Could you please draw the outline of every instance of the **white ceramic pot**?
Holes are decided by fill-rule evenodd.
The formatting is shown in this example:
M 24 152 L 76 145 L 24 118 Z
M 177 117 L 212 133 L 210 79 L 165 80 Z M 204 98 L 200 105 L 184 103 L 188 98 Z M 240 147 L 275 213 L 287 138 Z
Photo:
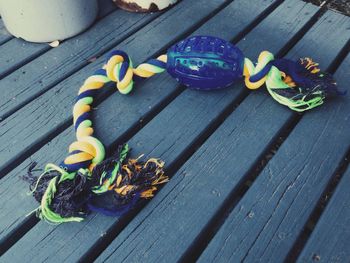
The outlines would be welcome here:
M 0 0 L 0 12 L 4 23 L 9 32 L 13 35 L 32 42 L 50 42 L 56 40 L 62 40 L 73 36 L 87 29 L 94 21 L 97 15 L 98 9 L 97 0 Z
M 136 12 L 153 12 L 157 11 L 162 10 L 171 6 L 180 0 L 113 0 L 117 5 L 119 7 L 129 11 Z

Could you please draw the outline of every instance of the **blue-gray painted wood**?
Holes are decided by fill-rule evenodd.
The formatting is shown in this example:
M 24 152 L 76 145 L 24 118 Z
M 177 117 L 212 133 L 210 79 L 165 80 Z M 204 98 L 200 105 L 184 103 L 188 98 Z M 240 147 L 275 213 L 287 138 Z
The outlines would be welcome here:
M 350 255 L 350 229 L 349 225 L 350 221 L 350 168 L 348 168 L 336 189 L 324 212 L 319 220 L 299 258 L 298 257 L 298 262 L 344 262 L 349 261 Z M 344 73 L 349 75 L 349 71 Z
M 31 43 L 19 38 L 14 38 L 0 46 L 0 58 L 1 56 L 0 65 L 0 78 L 21 67 L 25 64 L 29 62 L 52 48 L 46 43 Z M 115 9 L 114 5 L 107 4 L 105 0 L 100 0 L 99 6 L 100 8 L 99 17 L 103 17 L 111 11 Z M 0 32 L 5 32 L 1 35 L 5 36 L 9 33 L 4 29 L 4 31 L 0 29 Z M 26 70 L 19 69 L 19 73 L 26 74 Z M 8 86 L 4 86 L 6 87 L 5 91 L 8 90 Z M 56 65 L 56 71 L 57 69 L 57 63 Z M 1 36 L 0 39 L 1 42 Z
M 350 105 L 349 97 L 343 97 L 328 101 L 325 105 L 315 110 L 308 112 L 297 125 L 259 176 L 231 213 L 202 256 L 199 262 L 206 262 L 210 261 L 223 262 L 232 259 L 238 260 L 253 261 L 257 258 L 264 262 L 271 262 L 277 259 L 286 260 L 288 253 L 301 232 L 335 170 L 349 147 L 350 139 L 349 129 Z M 291 54 L 299 53 L 304 56 L 306 51 L 321 61 L 321 65 L 327 66 L 337 51 L 345 44 L 349 37 L 346 33 L 349 27 L 350 19 L 328 11 L 315 27 L 315 31 L 306 35 L 307 41 L 300 41 L 301 45 L 297 45 Z M 346 89 L 348 78 L 343 72 L 350 72 L 349 60 L 335 76 L 338 80 L 340 87 Z M 316 47 L 313 43 L 320 43 Z M 270 108 L 266 104 L 263 108 Z
M 61 134 L 18 167 L 9 174 L 0 180 L 0 193 L 2 198 L 6 198 L 3 203 L 2 207 L 6 212 L 0 214 L 0 238 L 2 239 L 22 223 L 24 219 L 24 215 L 38 206 L 34 200 L 26 195 L 28 188 L 27 184 L 17 176 L 25 173 L 26 167 L 32 159 L 39 162 L 39 167 L 44 167 L 45 164 L 49 162 L 59 163 L 67 154 L 67 148 L 70 143 L 74 141 L 74 135 L 73 128 L 69 126 L 69 129 Z M 119 136 L 127 132 L 130 127 L 139 121 L 139 119 L 151 111 L 157 105 L 168 98 L 176 89 L 178 85 L 169 75 L 163 74 L 144 82 L 138 86 L 132 96 L 123 96 L 117 93 L 110 97 L 111 111 L 109 115 L 116 118 L 110 123 L 111 127 L 100 126 L 103 134 L 98 135 L 105 145 L 110 145 Z M 186 17 L 192 15 L 199 20 L 209 14 L 214 9 L 220 6 L 223 1 L 213 1 L 206 10 L 203 8 L 201 12 L 188 8 L 190 3 L 186 2 L 180 3 L 157 21 L 144 29 L 148 33 L 146 37 L 157 39 L 158 44 L 146 48 L 140 48 L 146 40 L 142 37 L 146 35 L 140 31 L 140 35 L 135 35 L 125 43 L 123 47 L 127 47 L 131 53 L 137 53 L 139 62 L 146 59 L 149 54 L 153 53 L 167 43 L 172 41 L 187 28 L 192 25 L 190 21 L 186 21 L 182 24 L 176 24 L 175 22 L 182 14 Z M 174 29 L 179 33 L 165 34 L 162 33 L 163 29 L 162 23 L 170 23 L 174 24 Z M 75 93 L 78 88 L 78 83 L 77 88 L 69 90 L 62 86 L 63 92 L 70 93 L 65 95 L 73 103 L 75 97 Z M 86 76 L 93 71 L 89 65 L 89 69 L 81 73 L 76 77 L 75 81 L 81 83 Z M 70 105 L 67 105 L 67 116 L 71 115 L 71 110 Z M 255 17 L 253 16 L 246 22 L 241 22 L 241 26 L 245 25 Z M 232 27 L 235 32 L 239 32 L 240 27 Z M 98 121 L 99 117 L 97 115 L 94 122 Z M 104 119 L 107 124 L 111 119 Z M 163 34 L 164 38 L 156 36 Z M 17 198 L 12 198 L 14 194 Z M 112 223 L 107 220 L 106 223 Z
M 121 41 L 126 37 L 151 21 L 154 15 L 134 15 L 119 10 L 96 22 L 96 24 L 87 31 L 71 39 L 65 41 L 56 48 L 52 49 L 29 63 L 25 65 L 0 81 L 0 91 L 3 95 L 0 100 L 0 119 L 4 118 L 23 105 L 43 93 L 52 86 L 89 63 L 90 60 L 99 55 Z M 102 17 L 114 9 L 106 4 L 102 5 L 105 1 L 101 2 L 102 8 L 100 15 Z
M 169 161 L 174 160 L 202 131 L 213 119 L 218 117 L 224 108 L 240 93 L 241 89 L 229 89 L 216 93 L 204 93 L 196 98 L 197 91 L 186 91 L 172 105 L 170 109 L 162 113 L 162 117 L 143 133 L 144 135 L 153 137 L 148 144 L 135 139 L 130 143 L 137 149 L 145 147 L 149 154 L 155 147 L 157 153 Z M 79 224 L 64 225 L 57 227 L 48 227 L 46 223 L 41 222 L 20 241 L 16 246 L 21 246 L 34 237 L 37 241 L 47 235 L 57 236 L 51 244 L 37 246 L 26 251 L 34 249 L 35 259 L 39 261 L 50 253 L 58 253 L 63 256 L 72 253 L 74 258 L 86 252 L 100 236 L 104 235 L 117 219 L 99 215 Z M 134 122 L 140 117 L 139 112 L 144 112 L 143 103 L 138 98 L 142 98 L 149 103 L 145 107 L 153 103 L 152 99 L 157 94 L 164 92 L 163 87 L 175 88 L 177 84 L 168 76 L 164 74 L 165 78 L 160 84 L 156 78 L 145 82 L 146 86 L 141 87 L 132 97 L 109 97 L 99 108 L 94 122 L 99 127 L 104 127 L 104 129 L 96 129 L 105 144 L 111 144 L 118 134 L 124 131 L 126 125 Z M 243 14 L 239 24 L 234 24 L 229 22 L 221 23 L 240 11 L 239 7 L 246 6 L 245 1 L 239 1 L 235 2 L 226 8 L 197 31 L 196 34 L 207 33 L 213 34 L 215 30 L 219 32 L 221 37 L 230 39 L 251 21 L 269 5 L 257 5 L 255 11 L 250 10 L 250 15 Z M 242 41 L 241 46 L 248 54 L 254 49 L 250 43 Z M 179 125 L 175 128 L 168 125 L 165 120 L 169 122 L 174 121 Z M 186 107 L 186 114 L 176 114 L 190 104 L 194 107 Z M 271 42 L 271 48 L 280 48 L 277 42 Z M 70 143 L 64 140 L 66 135 L 62 135 L 60 140 L 62 144 Z M 57 143 L 52 144 L 44 148 L 56 147 Z M 84 240 L 84 244 L 77 248 L 77 244 L 81 244 L 80 240 Z M 54 151 L 57 155 L 62 147 Z M 218 105 L 217 108 L 212 109 L 211 105 Z M 119 110 L 128 108 L 127 112 Z M 160 125 L 165 128 L 157 129 Z M 212 25 L 219 25 L 215 29 Z M 14 246 L 13 251 L 19 249 Z M 230 30 L 217 30 L 226 28 Z M 171 120 L 169 116 L 176 118 Z M 284 38 L 283 43 L 288 40 Z M 170 82 L 172 86 L 166 85 Z M 145 136 L 142 140 L 147 140 Z M 66 240 L 63 244 L 61 240 Z
M 35 43 L 31 43 L 18 38 L 14 38 L 0 46 L 0 54 L 1 58 L 0 63 L 0 78 L 2 78 L 6 75 L 18 68 L 34 59 L 51 48 L 48 44 Z
M 192 158 L 172 179 L 149 204 L 122 232 L 101 256 L 100 261 L 106 260 L 115 261 L 115 260 L 137 262 L 142 260 L 147 262 L 170 261 L 177 261 L 181 256 L 184 250 L 191 246 L 203 229 L 215 214 L 234 187 L 249 170 L 261 153 L 284 123 L 283 117 L 288 116 L 289 110 L 277 110 L 281 107 L 272 101 L 266 94 L 256 93 L 243 102 L 232 115 Z M 277 41 L 279 31 L 275 31 L 275 38 L 272 33 L 267 36 L 271 41 L 266 43 Z M 146 135 L 142 146 L 137 146 L 147 149 L 150 138 Z M 272 108 L 260 107 L 266 102 L 271 102 Z M 281 30 L 289 30 L 284 27 L 283 19 L 279 19 Z M 244 43 L 257 36 L 253 34 L 245 38 Z M 158 149 L 164 151 L 166 146 L 159 145 L 153 153 Z M 261 118 L 264 118 L 265 125 L 260 128 Z M 288 15 L 293 16 L 293 8 Z M 253 121 L 256 117 L 260 122 Z M 276 17 L 271 17 L 271 20 L 276 20 Z M 279 12 L 278 16 L 283 17 Z M 163 127 L 159 125 L 154 127 Z
M 132 145 L 136 148 L 135 155 L 142 151 L 150 155 L 156 154 L 171 163 L 180 156 L 182 152 L 191 148 L 191 144 L 214 120 L 218 118 L 228 101 L 232 101 L 242 93 L 242 87 L 238 85 L 235 90 L 227 91 L 221 91 L 214 95 L 208 94 L 201 96 L 196 96 L 197 93 L 193 91 L 185 91 L 167 107 L 148 125 L 131 140 Z M 98 215 L 94 215 L 82 224 L 67 224 L 63 226 L 50 228 L 46 224 L 41 223 L 31 230 L 17 246 L 12 249 L 12 253 L 22 253 L 26 258 L 30 258 L 30 253 L 34 254 L 38 253 L 37 257 L 33 260 L 55 259 L 58 261 L 75 261 L 81 254 L 86 252 L 99 238 L 108 232 L 110 226 L 119 221 L 119 219 L 108 218 Z M 138 118 L 142 118 L 161 102 L 166 102 L 171 89 L 177 87 L 176 83 L 164 74 L 142 84 L 139 88 L 146 88 L 137 92 L 133 97 L 124 99 L 126 101 L 109 97 L 105 102 L 100 105 L 96 115 L 96 123 L 97 127 L 102 127 L 98 134 L 108 146 L 118 137 L 128 132 L 128 127 L 132 126 Z M 184 183 L 182 178 L 174 177 L 173 179 L 141 213 L 130 225 L 129 230 L 140 231 L 140 229 L 134 227 L 143 221 L 143 227 L 147 227 L 147 224 L 152 224 L 152 220 L 144 220 L 158 209 L 165 209 L 164 214 L 168 211 L 167 204 L 172 202 L 177 206 L 172 213 L 176 213 L 176 209 L 185 206 L 186 202 L 192 201 L 193 194 L 189 194 L 189 188 L 204 190 L 209 189 L 205 184 L 203 188 L 193 187 L 196 182 L 185 177 L 192 175 L 191 174 L 184 174 Z M 5 206 L 3 212 L 11 224 L 13 223 L 12 229 L 21 224 L 22 217 L 10 217 L 14 215 L 12 210 L 21 211 L 21 207 L 26 207 L 25 200 L 31 200 L 32 204 L 27 207 L 35 207 L 36 205 L 30 197 L 25 198 L 24 195 L 26 185 L 17 177 L 18 173 L 24 173 L 26 164 L 28 164 L 29 158 L 26 161 L 14 170 L 7 176 L 0 181 L 0 195 L 5 198 L 4 203 L 8 203 L 13 199 L 12 205 Z M 73 132 L 69 129 L 60 134 L 52 141 L 36 153 L 33 158 L 39 158 L 41 166 L 48 161 L 58 162 L 63 158 L 66 147 L 73 139 Z M 270 108 L 266 109 L 266 98 L 259 92 L 251 95 L 247 99 L 240 107 L 244 105 L 245 109 L 250 109 L 252 105 L 262 103 L 257 107 L 255 107 L 255 111 L 269 112 Z M 220 31 L 220 26 L 226 25 L 232 23 L 232 20 L 226 18 L 223 22 L 218 15 L 212 20 L 217 19 L 217 23 L 222 24 L 218 27 L 211 27 L 206 30 L 202 30 L 203 33 L 209 33 L 214 35 L 218 35 L 216 31 Z M 317 42 L 318 38 L 314 36 L 300 42 L 306 45 L 295 51 L 294 55 L 302 54 L 311 55 L 307 52 L 313 52 L 306 47 L 311 44 L 311 38 Z M 157 223 L 162 226 L 161 223 L 168 224 L 175 220 L 177 228 L 182 231 L 180 222 L 190 222 L 187 218 L 178 217 L 178 222 L 171 216 L 169 222 L 166 216 Z M 135 240 L 148 243 L 143 246 L 151 246 L 142 259 L 145 260 L 155 256 L 148 254 L 158 250 L 153 248 L 146 235 Z M 263 31 L 262 23 L 255 31 L 256 35 L 258 31 L 265 36 L 265 42 L 269 32 L 267 29 L 272 29 L 266 23 Z M 187 194 L 187 199 L 177 198 L 177 195 L 172 195 L 173 187 L 180 187 L 179 195 Z M 30 246 L 36 242 L 42 248 L 34 248 L 32 252 L 29 248 L 25 248 L 26 244 Z M 214 188 L 209 194 L 215 195 L 222 199 L 221 192 Z M 167 241 L 162 243 L 166 244 L 165 248 L 172 252 L 168 244 L 181 240 L 182 236 L 180 239 Z M 254 43 L 245 50 L 252 49 L 247 54 L 251 57 L 258 55 L 253 53 Z M 272 37 L 270 40 L 277 49 L 281 44 L 277 41 L 271 41 L 276 37 L 272 32 Z M 128 111 L 119 112 L 115 110 L 116 104 L 123 108 L 128 108 Z M 153 99 L 158 93 L 167 92 L 164 96 L 158 100 Z M 323 41 L 320 41 L 321 47 L 320 52 L 315 52 L 317 58 L 326 46 L 323 46 Z M 328 52 L 320 62 L 326 61 L 332 56 Z M 124 240 L 128 235 L 128 231 L 123 231 L 124 238 L 118 237 L 119 240 Z M 221 105 L 212 112 L 210 105 Z M 238 20 L 236 13 L 232 11 L 231 16 Z M 175 127 L 171 126 L 172 120 L 179 124 Z M 198 223 L 193 219 L 194 215 L 188 214 L 193 222 Z M 256 42 L 255 45 L 264 45 L 262 37 L 261 43 Z M 161 251 L 156 256 L 161 257 L 165 252 Z M 157 230 L 161 229 L 164 232 L 164 228 L 155 229 L 154 234 L 158 234 Z M 245 9 L 250 12 L 255 9 L 250 7 Z M 289 33 L 288 37 L 291 37 L 296 28 Z M 239 136 L 241 136 L 247 132 L 244 129 Z M 283 113 L 282 118 L 288 116 L 288 113 Z M 213 204 L 209 203 L 209 210 L 212 209 Z M 249 118 L 253 118 L 252 113 L 248 113 Z M 120 116 L 124 117 L 122 122 L 119 122 Z M 260 96 L 256 100 L 251 96 Z M 158 202 L 167 202 L 161 206 Z M 141 229 L 141 233 L 150 233 Z M 240 0 L 236 0 L 233 4 L 237 4 Z M 278 19 L 270 23 L 272 26 Z M 223 31 L 227 35 L 227 27 Z M 187 181 L 191 184 L 189 186 L 185 185 Z M 131 103 L 137 104 L 130 108 Z M 262 119 L 262 113 L 257 118 Z M 192 211 L 198 211 L 196 206 Z M 157 220 L 157 215 L 151 215 Z M 7 228 L 2 234 L 6 235 Z M 185 202 L 179 206 L 178 202 Z M 121 257 L 117 257 L 117 260 L 121 261 Z M 210 199 L 205 197 L 202 201 Z M 267 129 L 267 134 L 272 133 Z M 244 111 L 244 108 L 236 110 Z M 168 119 L 170 115 L 174 119 Z M 242 123 L 247 120 L 241 119 Z M 205 214 L 204 217 L 211 217 Z M 256 48 L 254 52 L 259 52 Z M 253 150 L 251 153 L 257 154 Z M 54 255 L 50 259 L 49 255 Z M 278 24 L 272 27 L 278 27 Z M 249 38 L 246 41 L 250 43 Z M 255 125 L 250 124 L 252 128 Z M 19 209 L 13 209 L 14 206 Z M 213 180 L 217 179 L 212 176 Z M 170 199 L 175 196 L 174 200 Z M 161 233 L 162 236 L 167 234 Z M 135 255 L 133 259 L 139 255 Z M 240 47 L 244 46 L 242 43 Z M 271 114 L 272 117 L 276 115 Z M 229 181 L 228 184 L 233 183 Z M 206 182 L 199 182 L 203 184 Z
M 88 76 L 103 65 L 106 57 L 103 56 L 68 78 L 61 82 L 44 94 L 31 102 L 0 123 L 0 143 L 3 143 L 0 153 L 0 158 L 2 161 L 0 165 L 0 173 L 3 168 L 14 162 L 18 161 L 19 156 L 32 147 L 40 143 L 44 144 L 49 136 L 54 136 L 58 129 L 63 126 L 68 124 L 72 119 L 72 109 L 78 88 Z M 124 50 L 129 53 L 136 65 L 145 60 L 156 52 L 170 44 L 187 31 L 188 28 L 198 23 L 215 9 L 225 3 L 225 0 L 214 0 L 202 7 L 202 2 L 198 1 L 194 2 L 184 1 L 175 6 L 171 9 L 119 44 L 114 48 Z M 107 93 L 105 89 L 101 91 L 100 97 L 104 97 Z M 183 19 L 183 23 L 176 23 L 178 19 Z M 185 18 L 191 15 L 191 19 Z M 18 123 L 18 119 L 24 120 Z

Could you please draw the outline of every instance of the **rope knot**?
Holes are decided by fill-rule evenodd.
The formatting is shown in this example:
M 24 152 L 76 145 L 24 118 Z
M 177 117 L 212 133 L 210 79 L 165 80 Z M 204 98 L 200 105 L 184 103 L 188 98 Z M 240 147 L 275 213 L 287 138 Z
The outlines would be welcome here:
M 94 137 L 90 136 L 85 136 L 72 143 L 69 147 L 69 155 L 65 159 L 61 165 L 63 167 L 69 172 L 73 171 L 77 171 L 82 168 L 87 168 L 91 171 L 98 164 L 103 161 L 105 156 L 105 152 L 103 144 L 99 140 Z
M 106 72 L 107 77 L 112 81 L 117 83 L 117 87 L 120 93 L 124 94 L 128 94 L 132 90 L 134 82 L 133 79 L 133 75 L 134 75 L 132 62 L 129 57 L 125 52 L 119 50 L 115 50 L 110 53 L 107 58 L 107 61 L 105 66 Z
M 164 72 L 166 68 L 167 56 L 163 54 L 156 59 L 151 59 L 144 63 L 140 64 L 137 68 L 133 68 L 133 64 L 128 54 L 122 51 L 118 50 L 114 50 L 108 55 L 106 63 L 104 67 L 107 77 L 112 81 L 117 83 L 117 87 L 120 93 L 124 94 L 128 94 L 133 89 L 134 81 L 134 75 L 143 78 L 148 78 L 156 74 Z
M 250 89 L 257 89 L 261 87 L 266 81 L 268 73 L 269 73 L 272 66 L 270 62 L 274 60 L 274 58 L 273 54 L 267 51 L 262 51 L 258 57 L 258 61 L 256 66 L 254 66 L 253 62 L 247 58 L 245 58 L 244 70 L 245 82 L 246 86 Z
M 75 221 L 81 221 L 87 212 L 87 205 L 90 201 L 91 196 L 112 196 L 107 206 L 100 206 L 105 213 L 110 214 L 110 206 L 115 213 L 128 210 L 139 198 L 148 198 L 152 197 L 157 185 L 168 181 L 163 172 L 163 163 L 153 161 L 145 164 L 134 161 L 129 162 L 127 167 L 123 162 L 128 152 L 128 145 L 123 145 L 119 156 L 103 161 L 105 157 L 105 150 L 103 144 L 93 136 L 94 131 L 91 119 L 93 102 L 99 91 L 107 83 L 114 81 L 120 93 L 127 94 L 132 90 L 134 82 L 134 75 L 145 79 L 166 70 L 167 55 L 162 55 L 156 59 L 152 59 L 134 69 L 130 58 L 125 52 L 116 50 L 110 53 L 103 68 L 95 71 L 93 75 L 87 78 L 79 91 L 73 110 L 73 121 L 77 140 L 69 146 L 69 154 L 60 165 L 59 167 L 49 163 L 44 172 L 35 183 L 30 169 L 28 173 L 28 178 L 33 186 L 32 193 L 41 204 L 36 210 L 39 217 L 53 223 L 59 223 Z

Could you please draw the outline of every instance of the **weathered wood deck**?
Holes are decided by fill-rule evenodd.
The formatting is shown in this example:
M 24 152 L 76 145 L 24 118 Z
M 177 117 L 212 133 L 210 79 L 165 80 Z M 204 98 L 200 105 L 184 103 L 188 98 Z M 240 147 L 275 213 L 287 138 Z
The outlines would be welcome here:
M 0 242 L 1 262 L 88 262 L 92 261 L 129 262 L 241 262 L 278 262 L 287 261 L 312 262 L 350 262 L 350 171 L 348 167 L 350 152 L 350 96 L 328 100 L 325 105 L 304 114 L 298 114 L 278 104 L 263 89 L 250 93 L 241 82 L 228 89 L 212 92 L 201 92 L 185 89 L 177 84 L 168 74 L 163 74 L 139 83 L 131 96 L 120 96 L 112 86 L 101 93 L 94 116 L 97 135 L 110 150 L 123 141 L 130 141 L 135 157 L 141 153 L 165 159 L 167 166 L 167 172 L 172 178 L 151 201 L 144 202 L 125 216 L 117 218 L 92 213 L 84 222 L 59 225 L 51 225 L 37 220 L 33 214 L 25 216 L 39 205 L 27 194 L 29 185 L 21 179 L 32 159 L 42 166 L 49 162 L 59 163 L 66 155 L 67 147 L 74 138 L 71 109 L 78 89 L 86 77 L 101 65 L 105 54 L 112 49 L 123 49 L 130 54 L 136 64 L 163 52 L 172 44 L 188 35 L 209 34 L 229 40 L 238 45 L 248 57 L 255 59 L 262 50 L 269 50 L 277 55 L 296 59 L 305 56 L 310 56 L 335 75 L 341 89 L 349 89 L 350 73 L 350 18 L 297 0 L 261 0 L 257 1 L 237 0 L 184 0 L 167 12 L 152 14 L 132 14 L 117 9 L 107 1 L 102 1 L 99 19 L 89 30 L 74 38 L 64 41 L 55 49 L 45 44 L 32 44 L 11 37 L 0 22 L 0 161 Z

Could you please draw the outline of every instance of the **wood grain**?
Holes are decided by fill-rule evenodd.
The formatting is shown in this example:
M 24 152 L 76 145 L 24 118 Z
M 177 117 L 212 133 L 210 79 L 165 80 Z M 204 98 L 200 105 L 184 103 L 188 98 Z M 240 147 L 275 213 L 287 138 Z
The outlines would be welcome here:
M 324 262 L 347 262 L 350 256 L 349 246 L 350 234 L 349 224 L 350 220 L 350 194 L 349 190 L 350 182 L 350 168 L 345 173 L 330 201 L 312 233 L 310 238 L 304 248 L 297 262 L 309 262 L 313 261 Z
M 0 149 L 0 175 L 4 175 L 4 168 L 10 166 L 14 167 L 21 160 L 21 156 L 32 149 L 37 148 L 44 144 L 51 138 L 57 135 L 57 132 L 69 126 L 72 120 L 72 106 L 74 102 L 78 88 L 89 75 L 102 66 L 105 60 L 104 55 L 95 61 L 87 65 L 76 73 L 65 79 L 47 92 L 42 95 L 25 106 L 0 123 L 0 141 L 3 145 Z M 115 49 L 121 49 L 127 52 L 132 56 L 133 62 L 137 65 L 163 48 L 167 46 L 187 31 L 188 28 L 198 23 L 226 1 L 223 0 L 215 0 L 206 5 L 198 11 L 193 11 L 199 8 L 201 2 L 197 1 L 193 4 L 187 1 L 180 3 L 150 23 L 115 47 Z M 112 91 L 104 88 L 100 93 L 100 98 L 106 98 Z M 183 23 L 175 23 L 180 19 L 184 19 Z M 190 20 L 184 20 L 189 16 L 193 18 Z M 19 119 L 24 120 L 19 123 Z
M 18 176 L 24 174 L 27 166 L 32 159 L 38 162 L 39 167 L 44 167 L 46 163 L 51 162 L 58 163 L 64 158 L 67 153 L 67 147 L 74 139 L 74 127 L 70 127 L 47 144 L 32 156 L 27 159 L 9 174 L 0 180 L 0 196 L 8 201 L 1 202 L 0 206 L 5 212 L 0 214 L 0 236 L 3 241 L 25 220 L 24 216 L 31 210 L 37 207 L 36 202 L 26 194 L 28 191 L 28 185 Z M 107 123 L 113 127 L 109 128 L 102 126 L 95 130 L 102 130 L 98 135 L 106 146 L 110 146 L 116 138 L 120 137 L 125 133 L 133 126 L 138 124 L 140 119 L 152 112 L 153 109 L 163 102 L 167 102 L 175 91 L 176 94 L 178 85 L 168 74 L 162 74 L 140 84 L 132 96 L 123 96 L 119 94 L 114 94 L 111 98 L 112 111 L 109 115 L 115 118 L 112 122 L 109 118 L 102 118 L 105 120 L 104 125 Z M 157 38 L 154 36 L 160 34 L 163 28 L 162 23 L 171 23 L 178 19 L 178 15 L 184 9 L 188 10 L 184 17 L 195 13 L 198 20 L 209 14 L 215 7 L 219 7 L 224 1 L 213 1 L 211 5 L 206 9 L 202 9 L 202 13 L 189 8 L 185 5 L 181 7 L 182 3 L 176 6 L 173 11 L 165 14 L 166 17 L 160 17 L 154 24 L 150 23 L 149 26 L 143 29 L 149 34 L 141 33 L 127 40 L 128 44 L 127 46 L 130 52 L 138 54 L 139 61 L 146 59 L 149 54 L 155 52 L 164 45 L 178 36 L 177 34 L 164 34 L 164 38 L 158 38 L 157 45 L 150 46 L 146 49 L 139 46 L 145 41 L 142 37 Z M 180 35 L 187 27 L 191 25 L 191 20 L 182 24 L 178 24 L 174 27 Z M 68 99 L 73 103 L 76 91 L 65 89 L 63 85 L 64 92 L 68 92 L 65 96 L 72 96 Z M 89 75 L 92 65 L 85 72 L 81 72 L 80 79 L 77 75 L 75 80 L 81 82 L 85 75 Z M 67 119 L 71 113 L 70 104 L 66 113 Z M 94 122 L 98 122 L 101 117 L 96 116 Z M 51 109 L 53 113 L 57 109 Z M 115 90 L 115 87 L 108 88 Z M 30 130 L 27 130 L 29 136 Z M 53 127 L 45 127 L 50 129 Z M 97 127 L 100 125 L 96 123 Z
M 134 15 L 120 10 L 119 9 L 95 23 L 93 27 L 81 34 L 63 42 L 56 48 L 51 49 L 37 58 L 28 63 L 1 80 L 0 85 L 0 91 L 2 94 L 0 101 L 0 119 L 4 119 L 13 113 L 44 93 L 55 85 L 69 76 L 95 60 L 105 52 L 110 49 L 154 19 L 158 15 Z M 22 48 L 25 52 L 29 52 L 28 45 L 33 45 L 16 38 L 16 42 L 24 44 Z M 14 48 L 14 44 L 10 40 L 6 45 L 17 52 L 21 52 Z M 11 59 L 17 61 L 19 60 L 11 55 L 14 51 L 6 52 Z M 43 44 L 32 44 L 42 46 Z M 34 58 L 37 55 L 33 54 Z
M 46 43 L 34 43 L 28 42 L 20 38 L 16 38 L 10 37 L 8 32 L 0 25 L 0 43 L 7 41 L 7 42 L 0 46 L 0 54 L 1 58 L 0 63 L 0 79 L 17 69 L 19 74 L 28 74 L 26 77 L 31 74 L 25 69 L 21 69 L 22 66 L 30 62 L 52 48 Z M 106 0 L 99 0 L 99 9 L 98 19 L 103 17 L 113 10 L 115 10 L 114 6 L 107 3 Z M 38 62 L 37 66 L 41 64 Z M 1 85 L 0 88 L 1 91 Z M 1 114 L 0 117 L 1 120 Z
M 184 95 L 170 110 L 162 113 L 162 117 L 149 129 L 154 130 L 146 136 L 155 136 L 148 144 L 133 140 L 130 145 L 142 150 L 142 145 L 149 146 L 148 150 L 149 154 L 155 146 L 163 147 L 170 146 L 176 140 L 175 149 L 169 148 L 169 154 L 173 151 L 168 161 L 176 158 L 207 126 L 213 119 L 218 117 L 224 108 L 240 93 L 242 89 L 229 89 L 216 93 L 204 93 L 196 99 L 196 91 L 185 91 Z M 112 96 L 100 105 L 96 112 L 95 123 L 100 129 L 99 136 L 106 145 L 111 145 L 117 137 L 121 135 L 144 114 L 152 109 L 154 104 L 158 100 L 157 95 L 167 93 L 176 88 L 177 84 L 167 75 L 162 75 L 144 82 L 144 86 L 142 86 L 130 97 Z M 47 256 L 47 248 L 40 240 L 46 235 L 61 236 L 66 240 L 64 246 L 57 245 L 61 243 L 60 238 L 54 239 L 54 243 L 47 244 L 50 248 L 51 253 L 59 253 L 63 256 L 72 253 L 71 257 L 76 258 L 87 252 L 99 238 L 104 236 L 110 227 L 120 219 L 98 215 L 80 224 L 74 224 L 70 226 L 48 227 L 46 223 L 41 222 L 31 231 L 25 237 L 31 238 L 32 233 L 40 233 L 39 244 L 35 249 L 43 247 L 35 252 L 37 261 Z M 231 30 L 221 30 L 221 37 L 229 39 L 238 33 L 268 6 L 272 4 L 272 1 L 264 6 L 257 7 L 255 12 L 241 20 L 240 24 L 222 23 L 216 29 L 226 28 Z M 199 29 L 196 34 L 211 32 L 218 21 L 226 20 L 240 11 L 236 3 L 245 1 L 236 1 L 210 20 Z M 178 125 L 176 129 L 168 125 L 163 120 L 173 120 L 169 116 L 176 116 Z M 162 139 L 168 134 L 167 130 L 161 129 L 157 132 L 158 135 L 154 134 L 155 127 L 168 127 L 168 131 L 173 131 L 169 140 Z M 12 219 L 8 218 L 8 222 L 12 222 L 14 218 L 21 215 L 17 212 L 13 212 Z M 58 137 L 63 145 L 70 142 L 65 142 L 65 136 Z M 79 240 L 87 235 L 91 237 L 84 241 L 84 246 Z M 173 113 L 178 112 L 182 109 L 186 109 L 186 115 Z M 214 110 L 209 105 L 218 105 Z M 95 230 L 86 232 L 81 229 L 88 229 Z M 55 150 L 55 154 L 59 154 L 59 149 Z M 191 103 L 193 107 L 185 107 Z M 58 144 L 55 139 L 54 148 Z M 44 159 L 45 151 L 40 159 Z M 183 116 L 188 116 L 185 120 Z M 51 146 L 45 148 L 49 150 Z
M 210 243 L 199 262 L 215 261 L 224 262 L 232 258 L 249 261 L 258 258 L 264 262 L 276 259 L 287 260 L 286 256 L 302 230 L 336 168 L 343 157 L 349 146 L 350 139 L 349 134 L 349 97 L 342 97 L 328 102 L 323 106 L 313 111 L 307 112 L 285 141 L 254 183 L 227 218 L 225 223 Z M 349 37 L 338 32 L 344 32 L 349 25 L 349 18 L 328 11 L 298 45 L 290 52 L 289 56 L 311 54 L 326 68 L 340 49 L 345 45 Z M 341 88 L 346 88 L 348 77 L 340 72 L 349 72 L 349 64 L 344 64 L 341 70 L 336 76 Z M 261 108 L 272 108 L 267 103 Z M 314 43 L 320 43 L 317 47 Z

